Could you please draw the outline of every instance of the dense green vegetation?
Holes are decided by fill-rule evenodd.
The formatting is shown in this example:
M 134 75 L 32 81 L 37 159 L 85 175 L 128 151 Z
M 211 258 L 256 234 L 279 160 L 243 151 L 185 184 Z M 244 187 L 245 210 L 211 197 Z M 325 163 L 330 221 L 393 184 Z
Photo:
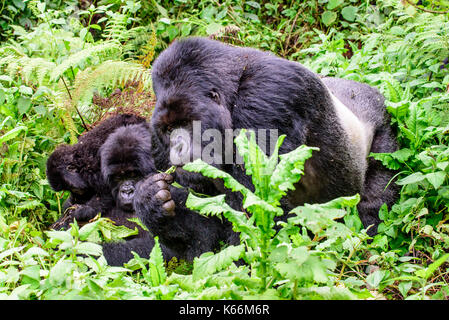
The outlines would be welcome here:
M 446 299 L 449 295 L 449 226 L 446 222 L 449 218 L 449 88 L 449 1 L 383 0 L 227 1 L 122 1 L 118 0 L 80 1 L 4 0 L 0 8 L 0 282 L 0 299 L 124 299 L 139 298 L 162 299 L 233 299 L 252 298 L 281 299 Z M 164 264 L 158 245 L 147 260 L 137 256 L 122 268 L 107 266 L 98 242 L 118 239 L 127 233 L 101 218 L 80 228 L 76 224 L 68 231 L 51 231 L 47 229 L 61 214 L 61 205 L 68 194 L 53 192 L 46 181 L 45 164 L 48 156 L 59 143 L 75 143 L 79 134 L 102 119 L 109 112 L 123 112 L 132 108 L 149 117 L 154 100 L 151 91 L 151 62 L 173 39 L 191 35 L 208 36 L 238 45 L 257 47 L 302 63 L 320 74 L 357 80 L 377 87 L 386 97 L 386 104 L 401 149 L 393 154 L 372 154 L 386 166 L 399 171 L 395 182 L 401 186 L 401 198 L 390 210 L 382 207 L 379 233 L 370 241 L 358 218 L 356 208 L 359 196 L 337 199 L 325 204 L 310 204 L 295 209 L 292 216 L 275 235 L 272 218 L 280 213 L 279 200 L 301 175 L 303 162 L 310 156 L 310 149 L 303 147 L 281 156 L 279 163 L 263 155 L 254 143 L 241 135 L 235 141 L 246 162 L 256 188 L 254 194 L 225 174 L 198 161 L 188 165 L 186 169 L 224 180 L 226 186 L 244 194 L 246 211 L 253 213 L 251 218 L 227 206 L 224 196 L 209 198 L 189 197 L 188 205 L 206 215 L 218 215 L 230 221 L 241 234 L 241 245 L 224 247 L 221 252 L 204 254 L 191 265 L 173 261 Z M 270 182 L 260 171 L 272 172 Z M 242 258 L 247 264 L 234 264 Z

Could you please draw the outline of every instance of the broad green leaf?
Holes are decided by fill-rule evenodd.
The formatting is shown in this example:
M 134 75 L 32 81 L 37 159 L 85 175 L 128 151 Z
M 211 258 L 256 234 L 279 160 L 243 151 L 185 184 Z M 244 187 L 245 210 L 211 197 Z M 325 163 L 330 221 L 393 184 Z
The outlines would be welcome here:
M 321 16 L 321 20 L 326 26 L 330 26 L 332 24 L 336 21 L 337 15 L 335 12 L 331 11 L 325 11 Z
M 326 7 L 327 7 L 328 10 L 332 10 L 344 3 L 344 0 L 329 0 L 329 1 Z
M 403 178 L 396 182 L 399 185 L 404 185 L 411 184 L 423 181 L 426 177 L 420 172 L 416 172 L 412 174 L 404 178 Z
M 348 21 L 355 21 L 356 14 L 358 9 L 356 8 L 358 7 L 351 6 L 347 6 L 342 9 L 341 13 L 344 19 Z
M 81 254 L 99 256 L 102 254 L 102 246 L 98 244 L 89 242 L 79 242 L 74 248 L 75 251 L 76 249 L 77 254 Z
M 206 31 L 207 34 L 210 35 L 217 33 L 219 30 L 223 28 L 221 24 L 216 23 L 212 22 L 214 23 L 211 23 L 207 26 Z
M 383 279 L 384 279 L 386 272 L 382 270 L 377 270 L 367 276 L 366 281 L 370 286 L 374 288 L 378 288 Z
M 69 261 L 61 259 L 52 267 L 49 273 L 49 279 L 48 277 L 50 284 L 51 284 L 55 286 L 59 286 L 65 282 L 67 278 L 68 275 L 72 273 L 72 271 L 75 267 L 73 263 Z
M 437 189 L 443 184 L 446 177 L 446 173 L 443 171 L 436 171 L 438 172 L 429 173 L 425 175 L 425 177 L 432 185 L 435 189 Z
M 73 241 L 73 237 L 72 236 L 69 232 L 65 231 L 46 231 L 47 236 L 53 239 L 60 240 L 58 241 L 65 242 L 71 242 Z

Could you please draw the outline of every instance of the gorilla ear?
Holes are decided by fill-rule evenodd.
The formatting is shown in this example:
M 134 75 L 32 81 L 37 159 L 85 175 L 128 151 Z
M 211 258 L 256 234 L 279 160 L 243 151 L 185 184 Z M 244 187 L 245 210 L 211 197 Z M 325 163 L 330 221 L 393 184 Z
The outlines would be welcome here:
M 209 93 L 209 97 L 213 100 L 218 104 L 220 104 L 221 103 L 220 98 L 220 96 L 217 90 L 217 89 L 213 88 L 215 89 L 212 89 Z

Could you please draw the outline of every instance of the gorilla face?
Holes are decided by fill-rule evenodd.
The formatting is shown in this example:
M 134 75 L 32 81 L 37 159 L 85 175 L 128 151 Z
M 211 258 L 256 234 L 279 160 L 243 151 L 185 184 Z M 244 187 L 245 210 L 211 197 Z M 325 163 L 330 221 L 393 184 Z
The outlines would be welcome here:
M 155 171 L 153 162 L 151 158 L 151 136 L 147 124 L 140 124 L 121 127 L 111 134 L 100 149 L 101 165 L 101 169 L 103 177 L 111 189 L 112 196 L 115 200 L 118 207 L 123 210 L 129 212 L 133 211 L 133 201 L 137 182 L 146 176 L 146 175 Z
M 133 212 L 133 201 L 135 193 L 136 187 L 137 182 L 143 178 L 143 174 L 136 172 L 131 168 L 127 168 L 119 173 L 112 174 L 110 177 L 111 192 L 113 197 L 116 201 L 116 205 L 122 210 L 128 212 Z

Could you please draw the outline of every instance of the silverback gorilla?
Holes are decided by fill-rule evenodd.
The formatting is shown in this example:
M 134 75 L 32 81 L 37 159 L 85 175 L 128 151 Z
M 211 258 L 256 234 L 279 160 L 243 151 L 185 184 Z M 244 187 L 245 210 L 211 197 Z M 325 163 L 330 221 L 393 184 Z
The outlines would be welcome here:
M 257 136 L 258 129 L 277 129 L 279 135 L 283 134 L 287 136 L 279 152 L 286 153 L 303 144 L 320 148 L 305 164 L 305 174 L 288 195 L 283 205 L 286 212 L 296 206 L 306 203 L 326 202 L 337 197 L 361 193 L 361 201 L 358 206 L 359 215 L 365 227 L 371 226 L 367 233 L 375 235 L 379 222 L 378 211 L 383 202 L 391 207 L 397 196 L 397 189 L 391 185 L 386 186 L 394 174 L 376 161 L 368 158 L 369 152 L 394 152 L 397 148 L 380 93 L 367 85 L 347 80 L 327 78 L 323 80 L 300 64 L 255 49 L 230 46 L 213 40 L 202 38 L 190 38 L 173 42 L 155 61 L 152 72 L 153 86 L 157 100 L 151 121 L 153 158 L 157 170 L 165 170 L 174 164 L 173 158 L 193 160 L 192 149 L 198 143 L 203 149 L 209 140 L 193 141 L 193 121 L 200 121 L 202 134 L 209 129 L 219 130 L 224 138 L 226 129 L 254 128 Z M 217 224 L 215 220 L 203 218 L 185 208 L 186 192 L 161 182 L 171 180 L 167 175 L 149 175 L 137 187 L 134 203 L 136 213 L 153 234 L 168 246 L 184 246 L 179 249 L 188 259 L 197 254 L 217 247 L 219 241 L 235 243 L 239 240 L 228 224 Z M 226 193 L 228 203 L 235 208 L 240 208 L 241 197 L 225 189 L 219 182 L 185 171 L 178 167 L 174 174 L 177 182 L 198 192 L 211 195 Z M 241 165 L 227 162 L 223 153 L 215 155 L 213 165 L 227 172 L 249 188 L 253 188 Z M 169 196 L 162 199 L 153 196 L 160 190 L 168 190 L 176 205 L 175 211 L 166 209 Z M 191 137 L 173 137 L 172 132 L 183 128 Z

